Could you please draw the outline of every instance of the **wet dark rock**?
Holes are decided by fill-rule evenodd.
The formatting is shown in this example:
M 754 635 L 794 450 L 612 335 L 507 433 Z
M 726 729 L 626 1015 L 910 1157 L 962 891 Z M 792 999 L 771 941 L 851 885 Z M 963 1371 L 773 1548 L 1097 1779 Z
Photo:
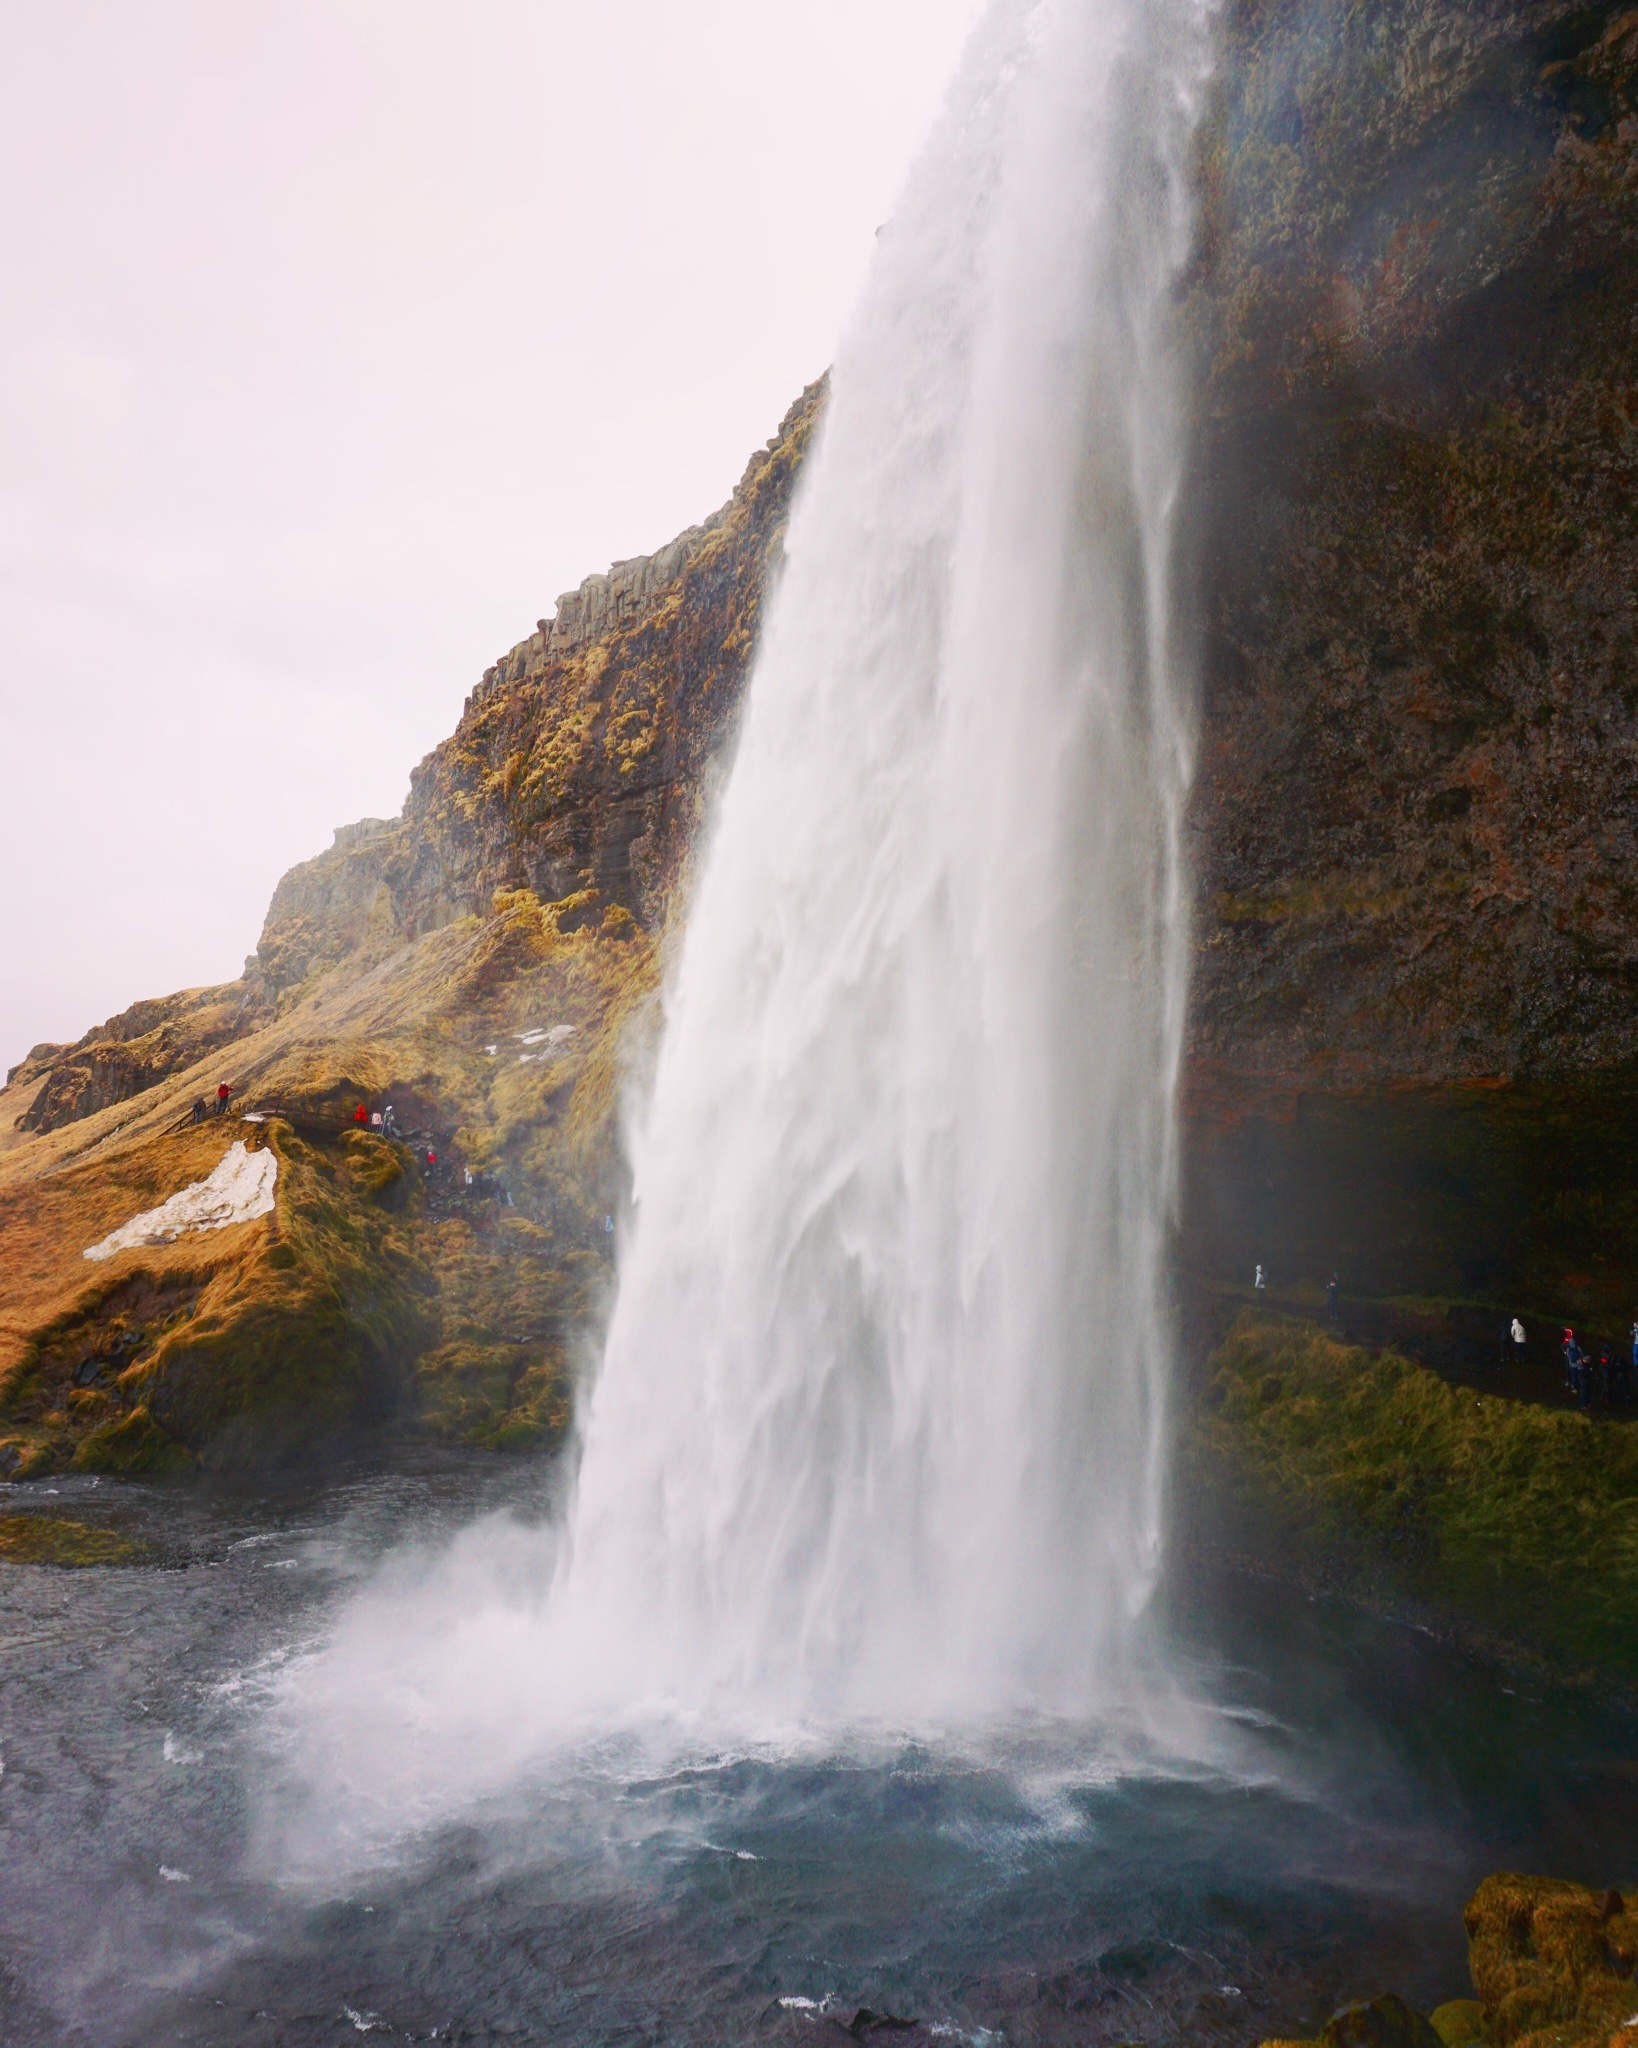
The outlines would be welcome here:
M 1345 1258 L 1344 1282 L 1386 1292 L 1512 1292 L 1561 1305 L 1570 1275 L 1638 1274 L 1638 1187 L 1624 1107 L 1638 1059 L 1638 95 L 1638 17 L 1618 5 L 1257 4 L 1234 0 L 1223 17 L 1224 56 L 1202 145 L 1203 240 L 1188 307 L 1206 378 L 1196 472 L 1202 554 L 1202 731 L 1190 826 L 1198 899 L 1188 1058 L 1191 1258 L 1219 1274 L 1262 1260 L 1316 1280 Z M 1554 1213 L 1563 1137 L 1581 1153 L 1607 1133 L 1595 1259 L 1573 1242 L 1594 1220 Z M 1495 1091 L 1538 1090 L 1512 1119 Z
M 1330 2020 L 1319 2038 L 1330 2048 L 1443 2048 L 1443 2044 L 1429 2020 L 1409 2007 L 1397 1994 L 1389 1992 L 1374 2000 L 1345 2009 Z
M 859 2008 L 848 2027 L 848 2032 L 856 2039 L 862 2039 L 877 2033 L 907 2031 L 920 2023 L 916 2019 L 883 2012 L 879 2013 L 867 2008 Z

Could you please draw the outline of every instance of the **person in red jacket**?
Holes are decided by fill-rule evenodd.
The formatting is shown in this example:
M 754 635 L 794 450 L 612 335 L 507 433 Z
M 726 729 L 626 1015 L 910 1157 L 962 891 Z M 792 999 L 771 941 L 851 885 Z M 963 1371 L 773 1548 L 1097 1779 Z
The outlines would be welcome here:
M 369 1114 L 364 1103 L 360 1102 L 355 1109 L 353 1120 L 355 1126 L 367 1127 L 369 1122 Z
M 218 1087 L 216 1094 L 216 1111 L 218 1115 L 225 1115 L 232 1092 L 232 1086 L 224 1081 Z

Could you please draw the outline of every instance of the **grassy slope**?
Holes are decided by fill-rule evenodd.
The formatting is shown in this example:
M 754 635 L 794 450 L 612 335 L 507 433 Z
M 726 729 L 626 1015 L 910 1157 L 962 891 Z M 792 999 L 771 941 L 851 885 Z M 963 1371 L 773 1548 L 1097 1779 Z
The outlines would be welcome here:
M 288 1014 L 233 1047 L 231 1073 L 242 1094 L 346 1114 L 359 1095 L 396 1100 L 403 1119 L 437 1129 L 445 1156 L 501 1175 L 518 1204 L 432 1202 L 411 1154 L 363 1133 L 313 1144 L 285 1124 L 169 1128 L 197 1094 L 214 1091 L 219 1052 L 138 1098 L 41 1137 L 18 1141 L 0 1094 L 0 1123 L 12 1138 L 0 1159 L 0 1439 L 23 1453 L 23 1470 L 264 1467 L 396 1412 L 457 1440 L 503 1447 L 550 1441 L 567 1422 L 568 1346 L 596 1313 L 608 1261 L 601 1214 L 618 1196 L 615 1129 L 621 1055 L 655 991 L 656 948 L 626 922 L 561 929 L 559 909 L 519 890 L 497 897 L 490 918 L 468 918 L 372 960 L 347 962 L 315 977 Z M 265 1135 L 281 1159 L 275 1216 L 88 1266 L 84 1247 L 209 1172 L 235 1137 Z M 524 1056 L 519 1034 L 563 1023 L 574 1033 L 547 1056 Z
M 1391 1352 L 1374 1353 L 1336 1343 L 1311 1325 L 1246 1314 L 1214 1357 L 1211 1397 L 1187 1449 L 1187 1468 L 1227 1516 L 1233 1539 L 1272 1559 L 1349 1584 L 1408 1596 L 1464 1626 L 1538 1651 L 1565 1665 L 1638 1679 L 1638 1426 L 1520 1404 L 1456 1387 Z

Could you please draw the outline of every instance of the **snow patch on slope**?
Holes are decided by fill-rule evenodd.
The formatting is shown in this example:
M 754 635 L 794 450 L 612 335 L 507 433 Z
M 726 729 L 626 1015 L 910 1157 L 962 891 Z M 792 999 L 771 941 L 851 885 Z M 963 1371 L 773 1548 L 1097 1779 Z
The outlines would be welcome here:
M 82 1254 L 88 1260 L 103 1261 L 125 1249 L 171 1243 L 185 1234 L 222 1228 L 234 1223 L 252 1221 L 273 1211 L 278 1162 L 270 1148 L 248 1153 L 242 1140 L 232 1146 L 207 1179 L 184 1188 L 155 1209 L 141 1213 Z

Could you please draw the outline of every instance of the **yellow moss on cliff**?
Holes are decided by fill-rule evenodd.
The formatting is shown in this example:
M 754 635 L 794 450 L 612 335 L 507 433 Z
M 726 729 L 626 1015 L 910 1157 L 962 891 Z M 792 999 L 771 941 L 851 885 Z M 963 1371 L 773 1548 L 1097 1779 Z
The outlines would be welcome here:
M 603 1221 L 622 1196 L 617 1130 L 624 1076 L 652 1021 L 662 934 L 677 902 L 711 760 L 737 708 L 794 477 L 823 405 L 817 386 L 789 414 L 774 448 L 754 456 L 730 505 L 648 564 L 625 565 L 582 637 L 536 632 L 493 670 L 451 737 L 416 773 L 402 820 L 364 822 L 282 880 L 232 1015 L 191 998 L 123 1019 L 128 1038 L 166 1027 L 166 1074 L 152 1087 L 77 1075 L 63 1081 L 65 1128 L 30 1137 L 16 1127 L 53 1063 L 42 1055 L 25 1101 L 0 1090 L 0 1261 L 11 1283 L 0 1306 L 0 1470 L 161 1470 L 184 1460 L 242 1468 L 294 1456 L 307 1444 L 387 1417 L 496 1447 L 552 1440 L 568 1419 L 569 1357 L 595 1331 L 609 1276 L 611 1237 Z M 123 1255 L 98 1275 L 85 1271 L 83 1247 L 207 1173 L 223 1152 L 224 1126 L 186 1124 L 187 1104 L 226 1078 L 238 1104 L 279 1113 L 260 1129 L 281 1160 L 276 1214 L 259 1223 Z M 390 1102 L 411 1148 L 344 1128 L 358 1102 Z

